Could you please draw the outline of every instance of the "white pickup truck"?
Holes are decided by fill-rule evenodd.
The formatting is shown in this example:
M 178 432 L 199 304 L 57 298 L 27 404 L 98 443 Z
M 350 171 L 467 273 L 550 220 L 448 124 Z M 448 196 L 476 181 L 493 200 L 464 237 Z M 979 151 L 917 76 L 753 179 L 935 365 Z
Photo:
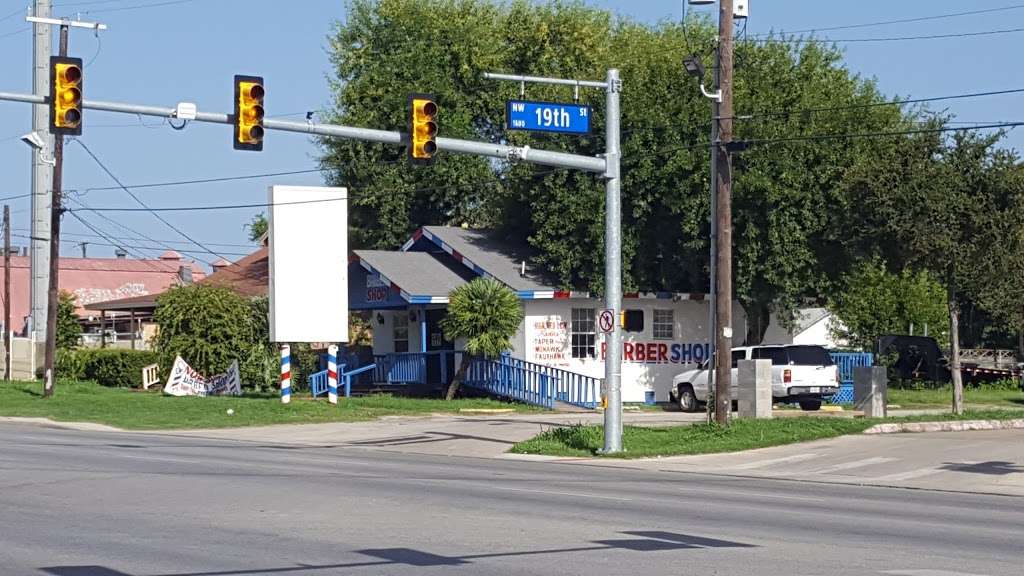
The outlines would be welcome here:
M 767 359 L 772 361 L 772 395 L 775 402 L 797 402 L 803 410 L 810 411 L 821 409 L 822 398 L 836 394 L 839 389 L 839 372 L 827 350 L 820 346 L 806 345 L 787 345 L 769 346 L 760 346 L 733 348 L 731 353 L 732 375 L 731 395 L 733 400 L 737 400 L 737 361 Z M 685 371 L 674 377 L 670 397 L 684 411 L 697 411 L 708 398 L 708 372 L 706 361 L 694 369 Z

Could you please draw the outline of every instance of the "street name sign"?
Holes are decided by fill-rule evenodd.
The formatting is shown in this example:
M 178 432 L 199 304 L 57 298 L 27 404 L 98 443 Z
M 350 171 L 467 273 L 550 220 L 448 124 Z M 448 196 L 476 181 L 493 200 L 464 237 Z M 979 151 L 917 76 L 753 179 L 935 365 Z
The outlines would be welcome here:
M 589 134 L 591 130 L 591 110 L 589 106 L 576 104 L 514 100 L 509 100 L 506 106 L 507 128 L 511 130 L 519 130 L 573 134 Z

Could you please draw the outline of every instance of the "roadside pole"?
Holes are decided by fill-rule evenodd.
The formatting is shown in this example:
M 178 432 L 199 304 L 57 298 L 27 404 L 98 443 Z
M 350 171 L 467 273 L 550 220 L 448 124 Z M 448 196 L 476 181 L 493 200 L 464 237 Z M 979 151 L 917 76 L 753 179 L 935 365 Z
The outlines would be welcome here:
M 620 112 L 620 99 L 621 83 L 618 69 L 609 69 L 607 75 L 606 100 L 606 177 L 605 300 L 606 309 L 614 310 L 617 319 L 621 312 L 621 284 L 622 274 L 621 241 Z M 621 322 L 616 321 L 608 337 L 605 362 L 605 374 L 607 393 L 607 404 L 604 415 L 604 453 L 615 453 L 623 451 L 622 441 L 621 357 L 622 351 Z
M 716 327 L 716 347 L 718 359 L 716 367 L 715 400 L 715 421 L 720 425 L 728 425 L 731 406 L 732 293 L 731 162 L 729 149 L 732 137 L 733 91 L 733 0 L 720 0 L 718 65 L 719 81 L 722 99 L 717 120 L 719 141 L 715 148 L 717 159 L 717 187 L 716 240 L 717 244 Z
M 714 394 L 716 390 L 717 353 L 715 353 L 717 341 L 716 317 L 717 255 L 717 181 L 718 175 L 717 161 L 718 124 L 720 112 L 718 99 L 710 98 L 712 114 L 711 130 L 709 203 L 710 207 L 709 230 L 709 298 L 708 343 L 708 394 Z M 713 81 L 712 92 L 718 92 L 720 80 L 718 60 L 719 50 L 716 46 L 713 57 Z M 711 398 L 707 398 L 706 406 L 707 414 L 707 423 L 712 423 L 715 405 Z
M 37 353 L 36 340 L 45 336 L 49 263 L 47 239 L 50 235 L 50 217 L 49 213 L 52 171 L 47 154 L 52 148 L 53 137 L 48 130 L 49 116 L 46 106 L 35 106 L 32 112 L 32 129 L 43 142 L 43 147 L 32 149 L 30 252 L 30 307 L 29 334 L 33 359 Z M 35 94 L 49 94 L 49 67 L 51 52 L 51 23 L 33 22 L 33 59 L 32 66 L 33 88 Z M 49 19 L 51 15 L 51 0 L 35 0 L 33 14 L 37 18 Z
M 9 381 L 12 379 L 11 370 L 11 360 L 12 356 L 11 347 L 12 343 L 10 295 L 10 288 L 11 284 L 10 277 L 10 214 L 9 205 L 4 204 L 3 213 L 4 243 L 4 341 L 5 357 L 4 361 L 5 373 L 5 380 Z
M 59 298 L 59 264 L 60 222 L 62 214 L 62 202 L 61 195 L 64 136 L 60 134 L 54 136 L 54 161 L 52 182 L 53 186 L 50 210 L 49 271 L 47 301 L 44 365 L 44 397 L 50 397 L 54 394 L 55 378 L 54 369 L 56 350 L 56 332 Z M 67 56 L 68 33 L 69 27 L 62 24 L 60 28 L 59 56 Z
M 605 241 L 605 309 L 612 310 L 615 318 L 611 332 L 607 334 L 605 346 L 605 376 L 606 404 L 604 414 L 604 445 L 601 453 L 615 453 L 623 451 L 622 442 L 621 360 L 622 351 L 620 318 L 622 294 L 621 286 L 622 272 L 621 243 L 621 182 L 620 167 L 621 113 L 620 102 L 621 82 L 618 69 L 608 69 L 605 82 L 491 73 L 485 73 L 484 78 L 516 82 L 520 84 L 520 94 L 525 93 L 525 83 L 540 83 L 573 86 L 575 97 L 580 87 L 603 88 L 606 92 L 605 130 L 606 134 L 606 149 L 603 169 L 599 171 L 606 180 Z M 534 151 L 526 147 L 519 159 L 529 161 L 528 155 L 533 157 Z

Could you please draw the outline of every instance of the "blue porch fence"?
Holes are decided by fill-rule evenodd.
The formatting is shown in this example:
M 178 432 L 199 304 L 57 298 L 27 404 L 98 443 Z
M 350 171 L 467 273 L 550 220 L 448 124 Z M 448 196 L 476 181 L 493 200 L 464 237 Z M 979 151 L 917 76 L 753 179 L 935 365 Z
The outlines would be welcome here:
M 339 380 L 338 385 L 343 388 L 343 397 L 351 397 L 351 387 L 354 379 L 375 369 L 375 364 L 371 364 L 346 371 L 346 365 L 341 363 L 338 367 L 338 376 Z M 323 370 L 309 376 L 308 381 L 311 393 L 314 398 L 326 394 L 329 388 L 328 381 L 328 370 Z
M 550 408 L 557 402 L 593 409 L 600 405 L 601 379 L 580 374 L 503 355 L 497 359 L 473 358 L 467 368 L 463 385 L 501 397 Z M 372 384 L 402 385 L 419 384 L 449 384 L 461 362 L 463 351 L 433 351 L 417 353 L 393 353 L 374 356 L 375 363 L 346 372 L 344 365 L 339 366 L 339 385 L 344 386 L 344 396 L 350 396 L 353 378 L 357 376 L 372 377 Z M 327 371 L 321 371 L 308 377 L 313 397 L 325 394 L 327 390 Z M 440 382 L 428 382 L 431 378 L 429 367 L 433 363 L 438 371 L 432 376 Z
M 853 384 L 853 372 L 855 367 L 866 366 L 873 366 L 873 354 L 869 353 L 849 353 L 833 352 L 831 355 L 833 360 L 839 369 L 840 387 L 839 392 L 830 398 L 829 402 L 833 404 L 847 404 L 852 403 L 854 399 Z

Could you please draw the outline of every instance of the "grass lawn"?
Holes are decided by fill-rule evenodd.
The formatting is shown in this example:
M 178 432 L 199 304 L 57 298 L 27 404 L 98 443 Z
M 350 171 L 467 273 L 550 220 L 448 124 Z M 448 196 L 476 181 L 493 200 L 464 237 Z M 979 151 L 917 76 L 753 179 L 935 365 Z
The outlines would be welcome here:
M 311 401 L 307 393 L 293 393 L 292 402 L 284 406 L 276 395 L 247 395 L 239 397 L 171 397 L 155 391 L 151 392 L 104 387 L 88 382 L 58 382 L 54 398 L 41 398 L 42 385 L 37 382 L 0 383 L 0 416 L 42 417 L 54 420 L 100 423 L 126 429 L 161 429 L 210 428 L 281 424 L 364 421 L 387 415 L 419 415 L 457 412 L 461 409 L 483 409 L 511 408 L 521 412 L 540 410 L 529 406 L 486 399 L 460 399 L 449 402 L 439 399 L 406 398 L 387 395 L 379 395 L 341 399 L 336 407 L 323 400 Z
M 913 390 L 889 389 L 888 394 L 888 404 L 895 404 L 903 408 L 949 408 L 952 400 L 952 392 L 949 386 L 937 389 Z M 1019 388 L 1010 390 L 979 387 L 966 387 L 965 392 L 965 401 L 967 408 L 978 407 L 1004 407 L 1024 409 L 1024 393 Z
M 949 414 L 880 419 L 829 417 L 799 417 L 759 420 L 747 419 L 737 420 L 728 428 L 704 424 L 660 428 L 628 426 L 623 429 L 623 445 L 626 452 L 611 456 L 629 458 L 732 452 L 809 441 L 859 433 L 876 424 L 883 422 L 903 422 L 966 419 L 1001 419 L 1024 418 L 1024 410 L 970 411 L 960 418 Z M 578 425 L 551 429 L 529 440 L 517 444 L 510 450 L 516 453 L 587 457 L 594 457 L 603 445 L 603 427 Z

